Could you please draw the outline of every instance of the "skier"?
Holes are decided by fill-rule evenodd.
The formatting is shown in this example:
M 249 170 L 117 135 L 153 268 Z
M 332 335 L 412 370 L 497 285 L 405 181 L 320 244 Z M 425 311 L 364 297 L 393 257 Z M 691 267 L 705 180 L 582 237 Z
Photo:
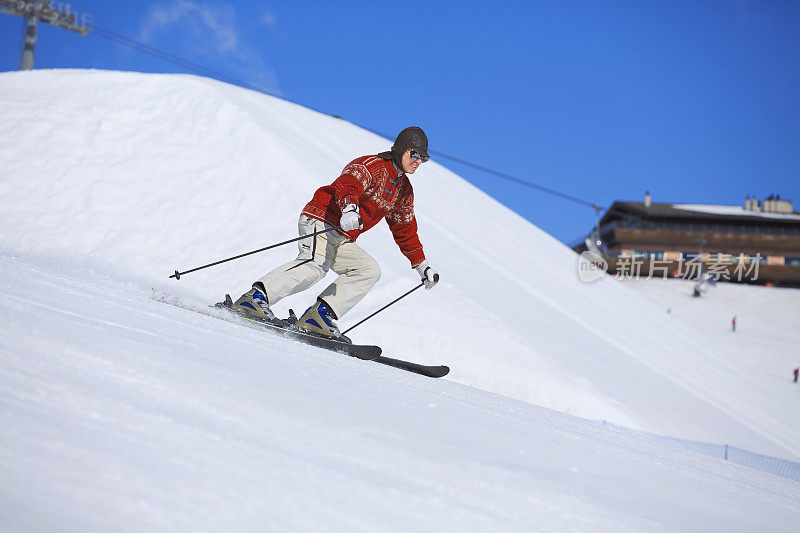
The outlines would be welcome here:
M 798 382 L 798 374 L 800 374 L 800 368 L 796 368 L 795 370 L 794 368 L 794 382 Z
M 429 158 L 427 137 L 420 127 L 409 127 L 399 133 L 390 151 L 360 157 L 349 163 L 333 183 L 319 188 L 302 211 L 299 220 L 299 232 L 301 236 L 340 226 L 341 228 L 299 241 L 299 254 L 295 260 L 278 267 L 253 283 L 252 288 L 232 305 L 235 310 L 260 319 L 277 320 L 270 307 L 285 297 L 306 290 L 323 278 L 330 268 L 340 276 L 317 296 L 317 301 L 298 319 L 298 325 L 308 331 L 328 337 L 342 336 L 335 321 L 352 309 L 376 283 L 380 276 L 379 264 L 355 242 L 358 236 L 385 218 L 396 243 L 422 278 L 426 289 L 432 289 L 439 277 L 426 258 L 418 236 L 413 204 L 413 192 L 409 177 Z
M 736 330 L 736 316 L 734 316 L 732 320 L 732 330 L 735 334 Z

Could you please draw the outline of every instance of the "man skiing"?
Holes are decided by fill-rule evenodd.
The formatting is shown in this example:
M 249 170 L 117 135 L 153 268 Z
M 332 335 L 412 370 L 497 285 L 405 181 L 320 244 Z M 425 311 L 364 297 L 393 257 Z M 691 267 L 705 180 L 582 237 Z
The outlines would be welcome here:
M 417 226 L 413 206 L 413 190 L 408 176 L 416 171 L 421 164 L 429 160 L 427 137 L 420 127 L 409 127 L 399 133 L 390 151 L 360 157 L 349 163 L 333 183 L 319 188 L 301 213 L 298 225 L 300 236 L 340 226 L 338 229 L 299 240 L 299 254 L 295 260 L 276 268 L 254 283 L 251 290 L 240 297 L 233 305 L 234 310 L 264 320 L 277 320 L 269 306 L 290 295 L 306 290 L 323 278 L 331 268 L 339 277 L 319 294 L 316 302 L 298 319 L 298 326 L 310 332 L 329 337 L 342 336 L 335 322 L 353 308 L 377 282 L 380 276 L 379 264 L 355 242 L 358 236 L 385 218 L 397 244 L 421 277 L 426 289 L 431 289 L 438 281 L 438 274 L 430 267 L 417 234 Z

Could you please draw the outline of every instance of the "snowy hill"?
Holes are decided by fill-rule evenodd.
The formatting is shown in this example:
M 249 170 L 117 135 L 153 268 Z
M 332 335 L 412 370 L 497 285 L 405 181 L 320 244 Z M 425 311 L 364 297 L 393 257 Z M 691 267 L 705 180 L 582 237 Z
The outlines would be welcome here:
M 207 305 L 229 292 L 237 296 L 273 266 L 294 256 L 293 248 L 273 251 L 186 276 L 179 282 L 166 279 L 173 270 L 189 268 L 295 236 L 297 215 L 316 187 L 330 181 L 354 157 L 383 150 L 391 143 L 348 123 L 264 95 L 194 76 L 85 71 L 39 71 L 0 74 L 0 165 L 0 246 L 6 254 L 57 264 L 73 261 L 126 284 L 130 293 L 148 297 L 153 289 L 178 296 L 188 305 Z M 444 279 L 434 291 L 419 292 L 353 332 L 356 340 L 380 343 L 389 355 L 429 363 L 447 363 L 453 370 L 448 379 L 567 413 L 677 437 L 730 444 L 787 459 L 800 459 L 800 417 L 791 388 L 765 391 L 755 375 L 737 370 L 739 349 L 732 341 L 721 350 L 696 328 L 665 316 L 663 310 L 610 278 L 587 286 L 576 277 L 576 257 L 569 249 L 433 161 L 413 176 L 421 238 L 427 254 Z M 384 276 L 376 287 L 341 324 L 345 328 L 414 285 L 418 280 L 382 224 L 358 240 L 381 264 Z M 305 309 L 314 291 L 284 300 L 275 310 Z M 49 293 L 49 305 L 58 307 L 65 294 Z M 779 342 L 796 346 L 799 335 L 795 331 Z M 797 317 L 797 307 L 775 311 Z
M 800 400 L 800 386 L 786 386 L 792 378 L 792 370 L 800 365 L 800 351 L 798 347 L 797 326 L 800 315 L 800 290 L 724 283 L 706 287 L 701 298 L 692 297 L 695 282 L 683 280 L 626 280 L 621 283 L 653 304 L 672 319 L 706 337 L 708 344 L 725 353 L 738 372 L 749 376 L 753 386 L 759 387 L 761 396 L 775 402 L 784 401 L 788 410 Z M 731 329 L 734 316 L 737 324 L 735 332 Z
M 800 439 L 795 390 L 777 378 L 799 336 L 790 326 L 779 331 L 771 311 L 791 325 L 799 313 L 795 293 L 736 292 L 759 310 L 758 318 L 738 309 L 743 331 L 734 341 L 723 329 L 732 298 L 707 299 L 689 309 L 672 286 L 654 295 L 608 278 L 590 286 L 579 281 L 573 252 L 433 161 L 413 176 L 422 242 L 443 280 L 434 291 L 421 291 L 354 331 L 354 338 L 383 345 L 388 355 L 453 367 L 448 379 L 434 380 L 316 350 L 156 301 L 165 294 L 202 308 L 228 292 L 238 295 L 272 266 L 293 256 L 293 249 L 277 250 L 168 281 L 168 274 L 295 236 L 297 214 L 316 187 L 331 180 L 352 157 L 385 149 L 389 143 L 348 123 L 263 95 L 198 77 L 86 71 L 0 73 L 0 287 L 0 413 L 4 430 L 0 439 L 0 522 L 5 530 L 171 529 L 370 530 L 509 530 L 792 530 L 800 517 L 798 484 L 544 408 L 673 436 L 731 444 L 784 458 L 798 458 Z M 341 324 L 347 327 L 418 282 L 383 225 L 358 240 L 382 265 L 383 277 L 371 294 Z M 307 306 L 313 291 L 276 306 L 280 313 Z M 761 360 L 742 366 L 755 345 L 769 346 Z M 698 327 L 698 315 L 713 320 L 711 328 Z

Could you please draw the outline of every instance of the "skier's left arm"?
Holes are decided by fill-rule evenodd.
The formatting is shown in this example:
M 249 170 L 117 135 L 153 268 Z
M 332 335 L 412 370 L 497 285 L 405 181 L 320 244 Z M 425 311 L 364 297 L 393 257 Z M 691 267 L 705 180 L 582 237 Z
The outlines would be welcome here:
M 425 289 L 430 289 L 438 283 L 439 275 L 429 264 L 425 256 L 417 231 L 417 223 L 414 215 L 413 204 L 413 197 L 411 194 L 400 206 L 387 214 L 386 219 L 395 241 L 403 254 L 409 259 L 413 268 L 417 270 L 425 284 Z

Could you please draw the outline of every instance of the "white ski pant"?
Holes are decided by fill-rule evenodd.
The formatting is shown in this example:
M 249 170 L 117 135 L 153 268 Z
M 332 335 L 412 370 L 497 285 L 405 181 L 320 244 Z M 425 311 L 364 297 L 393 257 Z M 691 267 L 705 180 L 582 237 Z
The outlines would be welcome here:
M 380 269 L 378 263 L 365 251 L 348 238 L 334 231 L 326 233 L 298 241 L 299 253 L 297 259 L 274 269 L 259 280 L 263 284 L 266 291 L 269 304 L 273 305 L 287 296 L 306 290 L 323 278 L 331 268 L 339 277 L 319 295 L 338 318 L 352 309 L 366 294 L 380 278 Z M 298 225 L 300 236 L 307 235 L 332 226 L 301 214 Z

